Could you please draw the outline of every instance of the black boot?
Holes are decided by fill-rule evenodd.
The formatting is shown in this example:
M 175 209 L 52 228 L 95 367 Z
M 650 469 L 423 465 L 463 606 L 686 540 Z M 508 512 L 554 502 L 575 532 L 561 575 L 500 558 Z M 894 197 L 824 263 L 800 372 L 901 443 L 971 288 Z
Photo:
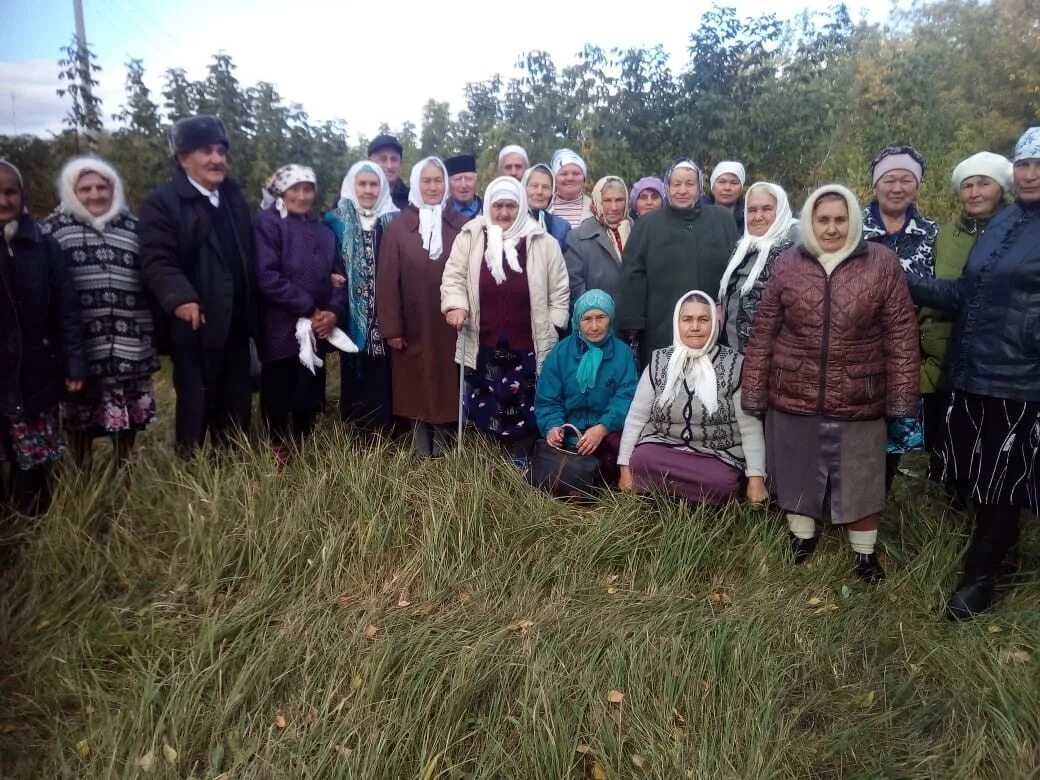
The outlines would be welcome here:
M 859 578 L 870 583 L 877 583 L 882 581 L 886 578 L 886 574 L 879 562 L 876 553 L 862 554 L 864 553 L 855 553 L 855 564 L 854 571 Z
M 793 554 L 795 564 L 802 564 L 814 553 L 819 541 L 819 535 L 808 539 L 803 539 L 789 533 L 791 549 Z
M 964 572 L 957 588 L 946 604 L 945 613 L 948 619 L 955 621 L 969 619 L 989 609 L 994 601 L 998 576 L 1002 563 L 1018 536 L 1018 508 L 979 506 L 976 515 L 976 525 L 970 546 L 965 557 Z

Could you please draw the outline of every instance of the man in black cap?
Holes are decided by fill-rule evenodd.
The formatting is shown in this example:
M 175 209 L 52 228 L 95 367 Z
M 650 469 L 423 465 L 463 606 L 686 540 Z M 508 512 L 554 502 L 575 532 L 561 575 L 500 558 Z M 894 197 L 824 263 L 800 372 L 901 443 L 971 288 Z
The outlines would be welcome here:
M 476 160 L 474 156 L 462 154 L 448 158 L 444 161 L 449 178 L 450 205 L 471 220 L 482 213 L 482 199 L 476 194 L 477 178 Z
M 389 184 L 391 197 L 394 205 L 403 210 L 409 203 L 409 186 L 400 179 L 400 171 L 402 162 L 403 148 L 399 142 L 394 136 L 387 134 L 380 134 L 369 143 L 367 150 L 369 160 L 376 163 L 383 171 Z
M 169 144 L 174 165 L 171 179 L 148 194 L 140 210 L 140 262 L 143 279 L 161 309 L 161 319 L 168 330 L 168 347 L 173 363 L 176 396 L 175 435 L 179 453 L 188 457 L 204 442 L 207 431 L 218 441 L 249 427 L 251 402 L 249 339 L 254 330 L 256 297 L 250 209 L 236 183 L 227 177 L 226 160 L 230 143 L 224 123 L 217 117 L 201 115 L 178 120 L 170 129 Z

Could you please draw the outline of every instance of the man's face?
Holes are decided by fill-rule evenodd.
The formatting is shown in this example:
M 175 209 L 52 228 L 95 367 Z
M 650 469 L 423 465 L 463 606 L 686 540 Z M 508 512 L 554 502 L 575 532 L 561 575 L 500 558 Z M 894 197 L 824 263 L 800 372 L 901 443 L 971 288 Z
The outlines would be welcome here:
M 371 161 L 376 163 L 383 171 L 390 185 L 393 186 L 398 181 L 402 160 L 401 155 L 397 153 L 395 149 L 386 148 L 375 151 L 369 158 Z
M 475 195 L 477 180 L 477 174 L 473 172 L 463 172 L 451 176 L 449 180 L 449 189 L 451 197 L 460 204 L 468 204 L 473 201 Z
M 216 190 L 225 180 L 227 173 L 227 148 L 222 144 L 213 144 L 196 149 L 191 152 L 177 156 L 179 164 L 189 177 L 209 190 Z

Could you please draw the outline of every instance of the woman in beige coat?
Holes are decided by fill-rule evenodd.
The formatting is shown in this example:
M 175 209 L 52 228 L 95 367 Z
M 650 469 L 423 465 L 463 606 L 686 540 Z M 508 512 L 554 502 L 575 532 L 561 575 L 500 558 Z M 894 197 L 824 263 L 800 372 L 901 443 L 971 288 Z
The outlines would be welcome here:
M 467 387 L 464 400 L 467 417 L 479 431 L 489 433 L 502 442 L 514 463 L 523 468 L 538 432 L 534 412 L 535 384 L 539 367 L 569 321 L 569 281 L 559 244 L 529 217 L 525 193 L 517 180 L 503 176 L 490 183 L 484 195 L 483 215 L 467 223 L 455 241 L 443 274 L 441 286 L 441 309 L 450 325 L 459 330 L 455 363 L 466 363 Z

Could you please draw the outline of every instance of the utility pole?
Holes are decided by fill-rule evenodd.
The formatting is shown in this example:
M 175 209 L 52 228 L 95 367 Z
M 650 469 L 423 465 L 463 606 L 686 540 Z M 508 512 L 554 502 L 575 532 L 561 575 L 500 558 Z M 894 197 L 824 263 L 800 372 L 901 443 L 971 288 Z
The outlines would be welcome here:
M 92 90 L 90 82 L 90 66 L 86 35 L 82 0 L 73 0 L 79 65 L 81 77 L 81 87 L 84 98 L 84 105 L 92 105 Z M 86 130 L 88 145 L 92 150 L 96 148 L 96 140 L 91 130 Z

